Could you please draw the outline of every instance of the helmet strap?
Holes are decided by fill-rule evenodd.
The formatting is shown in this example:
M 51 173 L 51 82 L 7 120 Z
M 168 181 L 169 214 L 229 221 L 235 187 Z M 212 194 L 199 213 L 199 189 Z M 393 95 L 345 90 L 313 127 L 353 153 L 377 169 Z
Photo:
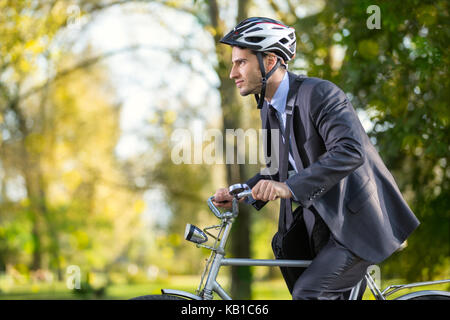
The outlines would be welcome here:
M 255 93 L 255 98 L 258 104 L 256 108 L 261 109 L 263 105 L 264 101 L 267 82 L 268 78 L 276 71 L 281 64 L 281 60 L 277 57 L 277 61 L 275 65 L 266 75 L 263 60 L 263 54 L 260 52 L 256 52 L 256 55 L 258 60 L 262 78 L 262 83 L 261 92 L 259 95 Z

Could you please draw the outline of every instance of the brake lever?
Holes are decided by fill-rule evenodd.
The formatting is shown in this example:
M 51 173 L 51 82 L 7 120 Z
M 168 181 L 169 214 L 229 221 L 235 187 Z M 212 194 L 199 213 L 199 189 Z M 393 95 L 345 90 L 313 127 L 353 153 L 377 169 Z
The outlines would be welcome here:
M 231 202 L 231 200 L 218 201 L 214 199 L 216 198 L 212 197 L 212 201 L 217 202 L 215 203 L 223 204 Z

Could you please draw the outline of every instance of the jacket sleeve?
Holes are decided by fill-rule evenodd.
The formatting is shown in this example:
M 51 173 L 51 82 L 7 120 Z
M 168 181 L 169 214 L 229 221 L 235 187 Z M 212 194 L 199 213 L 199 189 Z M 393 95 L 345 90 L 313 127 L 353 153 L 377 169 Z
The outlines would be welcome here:
M 329 81 L 320 81 L 312 90 L 309 101 L 304 101 L 309 104 L 309 114 L 310 118 L 325 144 L 326 152 L 308 167 L 289 178 L 286 182 L 294 196 L 303 207 L 308 208 L 315 200 L 319 198 L 342 179 L 362 165 L 365 160 L 362 143 L 364 131 L 355 111 L 343 91 Z

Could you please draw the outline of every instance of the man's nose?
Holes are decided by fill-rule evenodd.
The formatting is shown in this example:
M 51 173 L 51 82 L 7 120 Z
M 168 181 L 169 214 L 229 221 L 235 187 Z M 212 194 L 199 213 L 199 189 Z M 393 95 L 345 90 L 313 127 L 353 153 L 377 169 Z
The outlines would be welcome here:
M 238 77 L 238 73 L 236 69 L 238 69 L 234 66 L 232 66 L 229 77 L 231 78 L 229 79 L 233 79 Z

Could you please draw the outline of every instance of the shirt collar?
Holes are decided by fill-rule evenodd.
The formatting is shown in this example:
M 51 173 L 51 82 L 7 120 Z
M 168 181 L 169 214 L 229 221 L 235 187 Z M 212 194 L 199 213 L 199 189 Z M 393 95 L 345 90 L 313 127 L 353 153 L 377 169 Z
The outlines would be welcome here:
M 274 95 L 271 100 L 270 104 L 279 112 L 281 113 L 281 114 L 285 112 L 287 96 L 289 91 L 289 81 L 288 72 L 285 72 L 284 78 L 283 79 L 280 83 Z

